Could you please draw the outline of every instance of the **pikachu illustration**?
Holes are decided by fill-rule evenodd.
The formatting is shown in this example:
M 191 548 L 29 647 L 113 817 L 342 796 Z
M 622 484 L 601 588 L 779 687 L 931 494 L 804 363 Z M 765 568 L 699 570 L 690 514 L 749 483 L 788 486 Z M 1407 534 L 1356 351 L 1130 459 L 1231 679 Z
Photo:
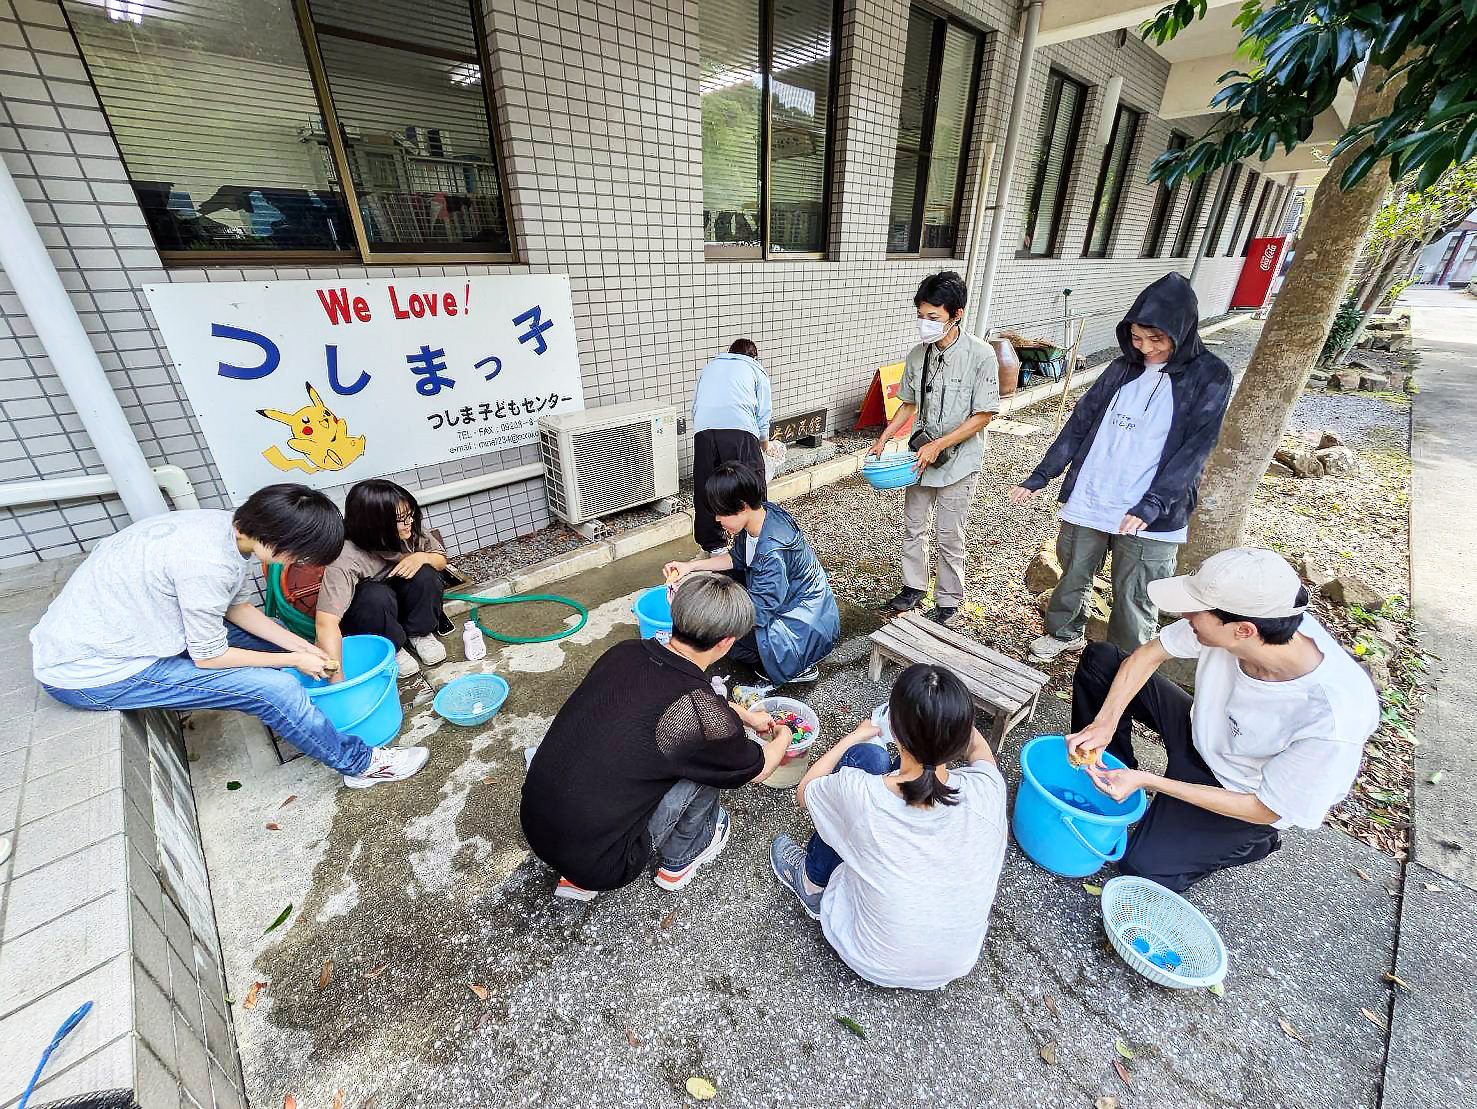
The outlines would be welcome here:
M 311 403 L 290 414 L 274 410 L 258 410 L 259 414 L 285 425 L 292 433 L 287 445 L 304 457 L 291 459 L 275 444 L 263 452 L 263 457 L 281 472 L 300 471 L 306 473 L 342 470 L 360 458 L 365 450 L 365 436 L 350 437 L 346 424 L 325 407 L 318 393 L 310 383 L 304 383 Z

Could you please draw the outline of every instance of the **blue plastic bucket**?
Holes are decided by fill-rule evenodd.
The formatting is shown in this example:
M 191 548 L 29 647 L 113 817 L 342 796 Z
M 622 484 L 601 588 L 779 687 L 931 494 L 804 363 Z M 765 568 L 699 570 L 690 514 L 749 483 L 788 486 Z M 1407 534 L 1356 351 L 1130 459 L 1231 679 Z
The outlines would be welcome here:
M 670 636 L 672 629 L 672 617 L 667 592 L 667 587 L 664 585 L 647 591 L 639 597 L 632 609 L 638 620 L 641 638 L 646 639 Z
M 403 723 L 403 710 L 396 682 L 392 680 L 387 685 L 378 703 L 362 718 L 341 727 L 340 731 L 358 738 L 369 747 L 381 747 L 393 741 L 398 735 Z
M 1069 765 L 1065 740 L 1060 736 L 1044 736 L 1028 742 L 1021 751 L 1022 781 L 1017 793 L 1012 824 L 1017 843 L 1030 859 L 1048 871 L 1067 877 L 1084 877 L 1096 872 L 1103 864 L 1121 859 L 1126 849 L 1129 827 L 1144 816 L 1148 799 L 1141 789 L 1122 802 L 1116 802 L 1096 789 L 1086 772 Z M 1105 752 L 1101 762 L 1110 769 L 1122 769 L 1124 764 Z
M 396 682 L 395 648 L 387 638 L 371 635 L 346 636 L 342 641 L 343 681 L 336 684 L 311 680 L 296 669 L 292 672 L 306 689 L 309 697 L 342 733 L 359 736 L 367 745 L 377 746 L 387 742 L 398 733 L 402 712 Z M 376 735 L 385 731 L 385 722 L 394 717 L 393 729 L 376 743 L 358 729 L 364 728 L 377 729 Z

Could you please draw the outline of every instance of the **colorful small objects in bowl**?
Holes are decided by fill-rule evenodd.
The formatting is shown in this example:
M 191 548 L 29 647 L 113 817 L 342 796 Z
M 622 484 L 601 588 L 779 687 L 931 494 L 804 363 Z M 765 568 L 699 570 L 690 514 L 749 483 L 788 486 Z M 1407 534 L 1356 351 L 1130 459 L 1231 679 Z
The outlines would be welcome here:
M 792 735 L 791 748 L 807 747 L 814 738 L 814 734 L 808 721 L 794 712 L 783 710 L 771 712 L 771 718 L 776 725 L 784 726 L 790 729 Z

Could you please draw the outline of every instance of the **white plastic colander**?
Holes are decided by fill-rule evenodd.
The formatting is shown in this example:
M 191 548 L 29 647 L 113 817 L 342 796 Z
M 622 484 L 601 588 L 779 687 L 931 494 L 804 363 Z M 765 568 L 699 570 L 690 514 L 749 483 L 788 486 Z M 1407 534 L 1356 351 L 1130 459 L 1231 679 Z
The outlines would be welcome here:
M 1132 969 L 1160 985 L 1175 989 L 1209 988 L 1224 980 L 1228 969 L 1228 954 L 1215 926 L 1187 900 L 1158 883 L 1136 876 L 1117 876 L 1105 883 L 1101 896 L 1101 907 L 1106 933 L 1115 950 Z

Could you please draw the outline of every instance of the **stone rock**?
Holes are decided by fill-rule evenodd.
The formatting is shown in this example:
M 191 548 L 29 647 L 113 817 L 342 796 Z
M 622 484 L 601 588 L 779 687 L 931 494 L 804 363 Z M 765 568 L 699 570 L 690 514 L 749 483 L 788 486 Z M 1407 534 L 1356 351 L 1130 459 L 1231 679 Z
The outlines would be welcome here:
M 1360 376 L 1357 372 L 1339 372 L 1330 376 L 1328 388 L 1332 390 L 1345 391 L 1355 391 L 1359 388 Z
M 1329 382 L 1329 375 L 1319 371 L 1314 371 L 1310 373 L 1307 383 L 1308 387 L 1321 388 L 1327 387 Z
M 1326 448 L 1345 445 L 1345 441 L 1335 432 L 1328 430 L 1323 430 L 1320 435 L 1317 445 L 1317 449 L 1321 450 Z
M 1380 392 L 1389 390 L 1390 383 L 1388 377 L 1381 375 L 1372 375 L 1362 374 L 1359 378 L 1358 388 L 1362 391 Z
M 1325 473 L 1331 476 L 1347 476 L 1353 474 L 1357 467 L 1355 456 L 1348 447 L 1340 445 L 1326 447 L 1313 452 L 1321 464 Z
M 1274 459 L 1269 465 L 1267 473 L 1270 476 L 1282 478 L 1291 478 L 1295 476 L 1293 470 L 1286 465 Z
M 1320 591 L 1336 604 L 1346 606 L 1357 606 L 1369 612 L 1373 612 L 1383 607 L 1388 599 L 1365 582 L 1351 574 L 1337 574 L 1322 586 Z
M 1399 643 L 1401 632 L 1400 626 L 1395 622 L 1383 617 L 1375 616 L 1374 621 L 1374 636 L 1386 649 L 1387 653 L 1393 652 Z
M 1333 579 L 1333 574 L 1318 565 L 1311 555 L 1304 553 L 1295 564 L 1295 568 L 1303 579 L 1316 591 L 1321 591 L 1324 586 Z
M 1389 385 L 1388 387 L 1390 392 L 1411 392 L 1411 375 L 1404 373 L 1392 373 L 1388 379 Z
M 1323 476 L 1324 472 L 1323 464 L 1311 447 L 1303 442 L 1295 446 L 1279 448 L 1274 455 L 1274 460 L 1289 468 L 1297 478 L 1318 478 Z
M 1371 653 L 1358 660 L 1363 669 L 1368 673 L 1377 691 L 1382 692 L 1389 687 L 1391 680 L 1390 670 L 1388 660 L 1384 655 Z
M 1057 557 L 1053 546 L 1047 546 L 1039 550 L 1028 565 L 1025 574 L 1025 584 L 1027 591 L 1033 594 L 1049 593 L 1060 582 L 1063 571 Z
M 1085 635 L 1088 640 L 1095 642 L 1107 640 L 1110 612 L 1110 608 L 1106 600 L 1101 594 L 1094 590 L 1089 596 L 1087 621 Z

